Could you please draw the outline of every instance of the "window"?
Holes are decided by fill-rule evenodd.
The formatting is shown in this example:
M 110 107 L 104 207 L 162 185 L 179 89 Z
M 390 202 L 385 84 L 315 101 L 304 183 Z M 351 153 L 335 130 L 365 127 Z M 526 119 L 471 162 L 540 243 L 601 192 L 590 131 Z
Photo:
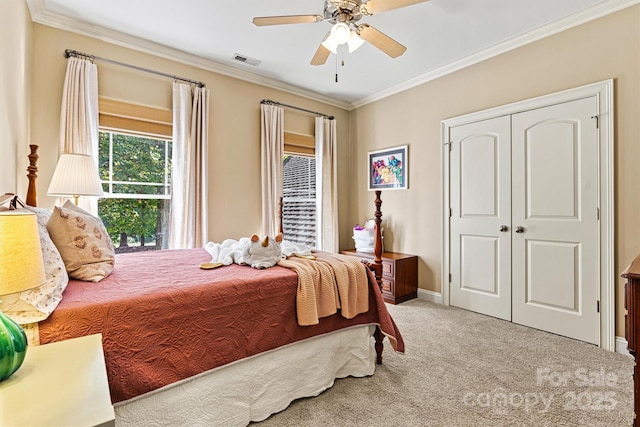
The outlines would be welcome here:
M 159 249 L 163 247 L 164 230 L 169 213 L 171 157 L 171 140 L 155 139 L 102 130 L 99 135 L 99 171 L 105 195 L 98 203 L 98 211 L 119 253 L 137 250 Z
M 290 241 L 306 245 L 313 248 L 316 246 L 317 222 L 316 203 L 316 161 L 314 155 L 314 138 L 310 136 L 285 132 L 283 167 L 283 232 L 286 239 Z
M 171 111 L 126 103 L 110 99 L 100 98 L 99 171 L 105 196 L 98 201 L 98 212 L 116 248 L 116 253 L 166 248 L 165 232 L 168 222 L 170 205 L 171 161 Z

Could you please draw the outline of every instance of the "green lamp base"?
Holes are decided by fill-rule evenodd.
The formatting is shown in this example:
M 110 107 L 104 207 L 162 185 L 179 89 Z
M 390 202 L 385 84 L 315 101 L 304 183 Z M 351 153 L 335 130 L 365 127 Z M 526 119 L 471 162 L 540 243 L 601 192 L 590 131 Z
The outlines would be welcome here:
M 27 340 L 25 332 L 20 325 L 0 311 L 0 382 L 10 377 L 13 373 L 17 371 L 22 364 L 26 355 L 27 345 Z

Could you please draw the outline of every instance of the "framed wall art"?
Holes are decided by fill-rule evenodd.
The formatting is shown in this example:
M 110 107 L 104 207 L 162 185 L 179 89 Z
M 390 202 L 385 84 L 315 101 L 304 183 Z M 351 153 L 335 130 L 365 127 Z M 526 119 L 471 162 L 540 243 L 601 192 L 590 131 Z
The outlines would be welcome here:
M 395 147 L 381 150 L 371 151 L 368 154 L 368 169 L 369 173 L 368 190 L 397 189 L 408 189 L 408 145 Z

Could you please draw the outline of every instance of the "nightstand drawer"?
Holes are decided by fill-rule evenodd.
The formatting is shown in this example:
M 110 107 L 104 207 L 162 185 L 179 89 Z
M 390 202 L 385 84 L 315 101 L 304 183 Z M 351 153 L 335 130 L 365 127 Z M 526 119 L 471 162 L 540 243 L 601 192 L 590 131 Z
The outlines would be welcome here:
M 394 283 L 394 279 L 388 279 L 383 277 L 382 280 L 382 292 L 384 293 L 388 293 L 393 294 Z
M 384 276 L 388 276 L 393 277 L 394 275 L 394 263 L 392 262 L 383 261 L 382 266 L 382 273 Z

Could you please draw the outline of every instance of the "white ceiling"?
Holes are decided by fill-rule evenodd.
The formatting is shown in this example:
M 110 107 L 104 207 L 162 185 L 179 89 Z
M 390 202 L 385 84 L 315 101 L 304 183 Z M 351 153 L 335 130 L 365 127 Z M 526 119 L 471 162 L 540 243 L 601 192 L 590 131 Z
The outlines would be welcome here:
M 353 53 L 344 55 L 344 66 L 338 66 L 335 55 L 331 55 L 324 66 L 308 65 L 320 42 L 332 25 L 327 22 L 260 27 L 252 25 L 253 16 L 322 14 L 325 0 L 179 0 L 27 0 L 33 21 L 96 37 L 130 47 L 191 63 L 211 70 L 295 92 L 346 108 L 355 107 L 545 36 L 636 3 L 636 0 L 435 0 L 363 18 L 359 22 L 369 24 L 408 47 L 405 55 L 392 59 L 368 43 Z M 263 61 L 256 67 L 231 60 L 236 53 Z M 336 68 L 340 76 L 335 83 Z

